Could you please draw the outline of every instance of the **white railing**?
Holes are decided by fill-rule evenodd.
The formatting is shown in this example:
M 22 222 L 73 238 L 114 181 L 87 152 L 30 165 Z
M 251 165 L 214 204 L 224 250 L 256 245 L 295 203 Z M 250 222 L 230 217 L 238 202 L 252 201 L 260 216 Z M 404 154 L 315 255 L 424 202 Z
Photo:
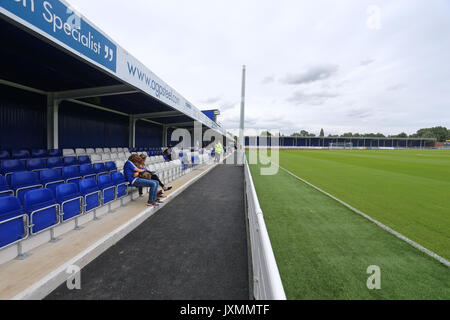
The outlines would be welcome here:
M 247 204 L 247 212 L 249 223 L 249 227 L 253 272 L 253 286 L 254 296 L 256 300 L 286 300 L 286 297 L 281 279 L 265 223 L 262 210 L 261 210 L 251 174 L 247 160 L 245 158 L 245 188 Z

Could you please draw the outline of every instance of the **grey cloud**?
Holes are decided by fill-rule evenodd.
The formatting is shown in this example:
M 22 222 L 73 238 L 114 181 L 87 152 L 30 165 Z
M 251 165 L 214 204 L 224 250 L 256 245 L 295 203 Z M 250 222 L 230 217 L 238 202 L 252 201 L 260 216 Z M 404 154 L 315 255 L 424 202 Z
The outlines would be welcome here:
M 371 111 L 368 109 L 353 109 L 348 112 L 347 111 L 347 116 L 351 117 L 349 118 L 363 119 L 370 118 L 372 115 Z
M 361 67 L 362 66 L 367 66 L 375 62 L 377 60 L 371 59 L 367 59 L 360 62 Z
M 400 90 L 404 88 L 405 88 L 405 86 L 401 84 L 399 84 L 391 86 L 386 89 L 388 91 L 395 91 Z
M 235 106 L 236 108 L 237 102 L 224 101 L 219 104 L 219 108 L 221 111 L 230 110 L 228 109 L 233 109 Z
M 220 101 L 222 99 L 219 97 L 210 97 L 205 99 L 204 99 L 200 101 L 201 103 L 210 104 L 214 104 Z
M 315 65 L 317 66 L 312 66 L 300 73 L 294 74 L 289 74 L 281 80 L 282 83 L 292 85 L 296 85 L 312 83 L 318 81 L 324 80 L 331 77 L 338 72 L 340 66 L 334 65 Z
M 318 133 L 322 127 L 334 131 L 374 131 L 388 133 L 405 131 L 411 133 L 422 127 L 435 126 L 450 118 L 450 91 L 446 87 L 450 80 L 450 68 L 446 68 L 450 46 L 450 22 L 447 1 L 384 1 L 382 11 L 390 14 L 380 31 L 367 30 L 365 23 L 367 4 L 363 1 L 347 1 L 343 4 L 333 0 L 315 1 L 290 1 L 284 5 L 271 1 L 234 1 L 232 6 L 230 2 L 199 0 L 200 11 L 188 1 L 160 1 L 161 10 L 152 10 L 152 1 L 134 1 L 132 7 L 125 1 L 97 0 L 70 0 L 80 11 L 143 63 L 186 98 L 198 101 L 197 107 L 204 109 L 217 107 L 224 111 L 218 120 L 225 125 L 239 127 L 239 112 L 241 64 L 247 64 L 248 78 L 246 125 L 258 128 L 277 126 L 297 128 L 301 123 L 290 125 L 289 120 L 302 122 L 301 128 L 313 128 Z M 151 41 L 143 41 L 155 25 L 159 26 L 158 32 L 153 33 Z M 305 28 L 316 21 L 320 21 L 320 28 Z M 171 12 L 171 19 L 161 15 L 161 11 Z M 106 18 L 103 10 L 106 6 L 110 9 Z M 303 104 L 314 107 L 298 110 Z M 187 14 L 190 18 L 190 24 L 184 23 Z M 234 10 L 235 4 L 239 5 L 241 10 Z M 427 112 L 423 112 L 423 105 L 427 105 Z
M 304 104 L 320 105 L 324 104 L 327 100 L 338 97 L 339 95 L 335 93 L 324 92 L 310 93 L 304 93 L 301 91 L 296 91 L 292 96 L 287 99 L 287 101 L 293 103 L 297 105 Z
M 262 84 L 269 84 L 274 82 L 275 81 L 275 77 L 273 76 L 269 76 L 267 77 L 262 80 Z

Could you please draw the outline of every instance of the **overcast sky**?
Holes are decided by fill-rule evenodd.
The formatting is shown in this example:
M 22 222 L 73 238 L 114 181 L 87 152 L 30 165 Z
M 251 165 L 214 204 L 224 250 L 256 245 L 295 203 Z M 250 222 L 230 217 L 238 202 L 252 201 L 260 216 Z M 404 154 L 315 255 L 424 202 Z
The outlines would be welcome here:
M 348 132 L 396 134 L 402 132 L 413 133 L 420 128 L 441 125 L 450 127 L 450 0 L 392 0 L 376 1 L 354 0 L 275 1 L 257 0 L 223 1 L 213 0 L 165 1 L 141 0 L 68 0 L 73 6 L 165 81 L 200 109 L 219 108 L 222 113 L 219 120 L 228 130 L 239 126 L 240 83 L 242 65 L 247 65 L 246 128 L 279 129 L 286 134 L 304 129 L 318 134 L 323 127 L 327 135 Z

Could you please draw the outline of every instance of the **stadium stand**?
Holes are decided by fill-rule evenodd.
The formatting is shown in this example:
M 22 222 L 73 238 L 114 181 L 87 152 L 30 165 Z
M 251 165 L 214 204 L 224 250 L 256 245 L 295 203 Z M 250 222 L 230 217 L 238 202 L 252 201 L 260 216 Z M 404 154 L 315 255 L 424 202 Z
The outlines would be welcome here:
M 190 105 L 177 93 L 173 100 L 159 99 L 153 92 L 142 90 L 133 83 L 111 71 L 117 69 L 102 65 L 70 47 L 64 47 L 47 34 L 43 33 L 38 36 L 35 30 L 23 22 L 27 17 L 16 19 L 19 11 L 10 13 L 10 2 L 1 2 L 0 7 L 0 41 L 5 44 L 0 51 L 1 74 L 0 79 L 0 264 L 18 257 L 44 243 L 48 234 L 55 240 L 54 232 L 63 234 L 79 226 L 85 224 L 114 205 L 127 205 L 137 191 L 129 186 L 122 173 L 124 165 L 132 153 L 146 153 L 148 157 L 145 167 L 154 169 L 165 184 L 180 179 L 202 163 L 211 163 L 211 158 L 191 154 L 191 149 L 179 158 L 178 152 L 169 163 L 161 154 L 164 146 L 168 145 L 174 128 L 193 129 L 195 120 L 202 123 L 202 130 L 212 129 L 223 136 L 226 132 L 215 123 L 203 117 L 200 111 Z M 148 120 L 152 115 L 157 113 L 159 122 Z M 170 87 L 162 81 L 158 85 L 171 91 Z M 65 4 L 55 0 L 48 1 L 63 6 Z
M 437 139 L 419 138 L 393 138 L 357 137 L 339 138 L 333 137 L 279 137 L 278 144 L 280 148 L 321 148 L 328 149 L 330 145 L 349 144 L 354 148 L 369 148 L 373 149 L 382 148 L 395 148 L 399 149 L 410 148 L 414 148 L 418 149 L 427 147 L 429 143 L 434 144 Z M 245 143 L 246 147 L 264 147 L 271 146 L 271 140 L 266 138 L 254 137 L 245 137 Z
M 129 191 L 129 186 L 123 175 L 123 166 L 131 154 L 124 151 L 128 148 L 96 148 L 97 154 L 92 154 L 93 149 L 63 149 L 63 157 L 37 158 L 32 158 L 32 155 L 46 156 L 60 154 L 60 150 L 36 150 L 31 152 L 27 150 L 14 151 L 10 154 L 22 159 L 10 159 L 9 151 L 2 152 L 0 183 L 0 207 L 9 208 L 0 218 L 0 230 L 9 229 L 6 225 L 10 225 L 14 230 L 7 233 L 2 240 L 2 248 L 16 243 L 25 237 L 17 237 L 17 222 L 24 211 L 28 215 L 29 221 L 27 232 L 20 234 L 29 236 L 42 232 L 60 223 L 68 221 L 128 195 Z M 158 174 L 161 179 L 167 183 L 174 181 L 190 171 L 195 166 L 210 163 L 212 158 L 210 154 L 200 154 L 196 152 L 179 152 L 179 159 L 168 162 L 162 155 L 150 156 L 153 151 L 145 151 L 149 156 L 146 161 L 147 169 Z M 118 151 L 124 150 L 116 155 L 112 161 L 103 162 L 103 160 L 111 160 L 110 151 Z M 32 191 L 39 191 L 26 196 Z

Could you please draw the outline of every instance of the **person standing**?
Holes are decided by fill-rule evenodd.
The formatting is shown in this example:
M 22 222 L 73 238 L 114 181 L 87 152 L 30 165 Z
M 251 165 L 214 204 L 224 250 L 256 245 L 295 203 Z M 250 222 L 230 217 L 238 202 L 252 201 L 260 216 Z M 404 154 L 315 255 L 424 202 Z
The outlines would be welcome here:
M 220 162 L 222 151 L 223 153 L 223 147 L 220 141 L 216 144 L 215 151 L 215 162 L 218 163 Z

